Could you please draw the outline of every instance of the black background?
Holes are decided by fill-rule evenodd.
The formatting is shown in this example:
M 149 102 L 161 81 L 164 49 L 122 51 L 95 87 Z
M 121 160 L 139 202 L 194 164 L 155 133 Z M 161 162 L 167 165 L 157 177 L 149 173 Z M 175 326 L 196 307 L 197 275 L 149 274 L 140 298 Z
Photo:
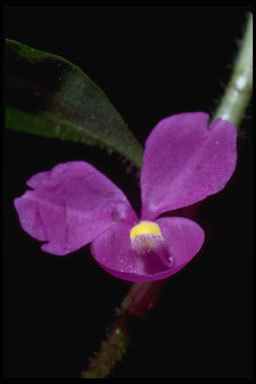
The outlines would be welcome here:
M 8 6 L 4 11 L 5 37 L 19 41 L 38 49 L 62 56 L 79 66 L 104 90 L 142 144 L 150 131 L 159 120 L 168 115 L 188 111 L 205 111 L 212 114 L 229 76 L 231 64 L 244 29 L 248 7 L 168 7 L 164 6 L 102 7 L 26 7 Z M 79 143 L 64 142 L 6 130 L 4 137 L 4 366 L 6 377 L 79 377 L 81 370 L 85 369 L 89 358 L 98 347 L 115 316 L 115 312 L 131 283 L 114 278 L 99 268 L 91 257 L 88 246 L 66 257 L 57 257 L 40 251 L 39 243 L 21 230 L 12 201 L 26 191 L 25 181 L 37 172 L 49 169 L 58 163 L 73 160 L 84 160 L 93 164 L 122 188 L 136 209 L 140 206 L 138 183 L 133 173 L 128 173 L 116 154 L 111 156 L 96 148 L 91 148 Z M 225 190 L 206 200 L 202 205 L 198 221 L 205 230 L 206 236 L 204 247 L 188 266 L 170 279 L 157 307 L 150 313 L 146 321 L 135 333 L 133 343 L 124 359 L 116 366 L 110 377 L 249 377 L 252 371 L 251 334 L 252 324 L 252 274 L 251 270 L 252 258 L 252 164 L 251 109 L 241 127 L 238 142 L 239 159 L 236 171 Z

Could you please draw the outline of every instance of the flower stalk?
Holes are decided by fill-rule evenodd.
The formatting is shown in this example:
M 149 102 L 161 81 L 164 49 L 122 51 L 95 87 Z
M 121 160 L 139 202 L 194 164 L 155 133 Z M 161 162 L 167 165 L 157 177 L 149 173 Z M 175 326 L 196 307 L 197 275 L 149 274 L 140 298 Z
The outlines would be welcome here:
M 131 288 L 121 304 L 119 313 L 115 322 L 112 326 L 107 338 L 107 340 L 102 343 L 99 351 L 92 360 L 89 365 L 87 371 L 81 373 L 81 378 L 103 378 L 109 375 L 116 362 L 122 359 L 130 342 L 130 327 L 133 322 L 139 319 L 144 320 L 149 310 L 153 308 L 157 303 L 160 295 L 167 282 L 167 278 L 162 280 L 147 282 L 140 282 L 132 284 Z
M 253 43 L 253 18 L 252 13 L 248 13 L 248 19 L 247 26 L 242 44 L 234 65 L 234 69 L 232 75 L 219 105 L 215 114 L 214 119 L 219 117 L 232 123 L 239 127 L 246 112 L 246 110 L 250 102 L 252 95 L 252 81 L 253 77 L 252 70 L 253 57 L 252 59 Z
M 127 295 L 121 304 L 120 310 L 115 321 L 108 335 L 107 340 L 103 342 L 98 353 L 94 356 L 89 365 L 87 371 L 82 372 L 81 378 L 103 378 L 109 375 L 117 361 L 121 360 L 127 349 L 130 343 L 130 337 L 129 324 L 135 319 L 145 319 L 149 310 L 155 306 L 158 301 L 159 297 L 167 282 L 167 279 L 157 281 L 133 283 Z M 214 119 L 219 117 L 232 123 L 239 127 L 252 97 L 252 14 L 249 12 L 247 26 L 238 56 L 234 65 L 234 69 L 229 82 L 215 114 Z

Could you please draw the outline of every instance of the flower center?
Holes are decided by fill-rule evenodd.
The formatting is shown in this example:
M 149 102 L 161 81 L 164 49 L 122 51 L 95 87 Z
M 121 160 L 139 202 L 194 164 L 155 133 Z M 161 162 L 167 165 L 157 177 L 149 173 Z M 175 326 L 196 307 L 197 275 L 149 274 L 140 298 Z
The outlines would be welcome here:
M 138 253 L 145 253 L 151 251 L 156 251 L 163 246 L 164 240 L 159 225 L 153 222 L 147 221 L 142 221 L 132 228 L 130 232 L 130 236 L 132 248 Z
M 169 268 L 174 266 L 174 258 L 171 253 L 168 245 L 166 240 L 162 234 L 159 225 L 153 222 L 147 221 L 142 221 L 132 228 L 130 232 L 131 246 L 134 251 L 139 254 L 143 255 L 152 252 L 154 252 L 164 265 Z

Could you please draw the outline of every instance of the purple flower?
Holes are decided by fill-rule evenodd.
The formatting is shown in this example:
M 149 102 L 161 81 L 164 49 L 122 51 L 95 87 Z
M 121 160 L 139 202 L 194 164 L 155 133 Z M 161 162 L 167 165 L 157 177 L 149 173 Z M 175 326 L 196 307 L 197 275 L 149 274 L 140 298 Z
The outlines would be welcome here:
M 50 171 L 38 173 L 30 178 L 26 184 L 34 190 L 28 190 L 14 202 L 22 228 L 37 240 L 45 242 L 42 246 L 42 250 L 58 256 L 66 255 L 90 243 L 93 257 L 104 270 L 119 278 L 131 281 L 148 281 L 166 278 L 183 268 L 199 251 L 204 241 L 204 232 L 200 226 L 193 221 L 182 217 L 158 217 L 165 212 L 189 206 L 223 189 L 233 173 L 236 165 L 236 126 L 219 118 L 208 127 L 209 116 L 204 112 L 178 114 L 164 119 L 157 124 L 146 141 L 141 177 L 142 211 L 139 219 L 123 192 L 105 176 L 88 163 L 81 161 L 69 162 L 57 165 Z

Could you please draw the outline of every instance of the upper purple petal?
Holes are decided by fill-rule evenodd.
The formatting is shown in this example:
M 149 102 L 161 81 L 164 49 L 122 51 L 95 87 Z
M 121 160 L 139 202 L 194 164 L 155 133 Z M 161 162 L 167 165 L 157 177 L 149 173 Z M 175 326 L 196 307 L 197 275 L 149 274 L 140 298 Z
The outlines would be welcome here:
M 131 226 L 120 223 L 113 226 L 107 230 L 94 240 L 91 245 L 92 255 L 103 269 L 112 275 L 125 280 L 136 282 L 150 281 L 164 279 L 176 273 L 186 265 L 200 249 L 204 240 L 204 233 L 201 227 L 194 222 L 188 219 L 176 217 L 161 218 L 156 221 L 160 227 L 162 233 L 167 243 L 169 255 L 173 258 L 174 262 L 172 266 L 168 268 L 161 260 L 162 256 L 152 252 L 145 254 L 138 254 L 131 248 L 130 235 Z
M 164 119 L 158 123 L 149 136 L 146 142 L 141 175 L 142 205 L 142 218 L 152 220 L 164 212 L 181 208 L 195 203 L 223 189 L 235 170 L 237 156 L 236 147 L 236 139 L 237 131 L 235 125 L 221 119 L 216 120 L 207 128 L 209 116 L 204 112 L 178 114 Z
M 14 204 L 19 216 L 21 227 L 33 237 L 41 241 L 48 241 L 41 248 L 45 251 L 57 255 L 65 255 L 78 249 L 96 238 L 100 234 L 112 225 L 119 222 L 126 222 L 132 225 L 138 219 L 124 193 L 105 176 L 88 163 L 81 161 L 75 161 L 56 165 L 52 170 L 34 175 L 27 181 L 27 185 L 34 189 L 26 191 L 24 195 L 14 200 Z

